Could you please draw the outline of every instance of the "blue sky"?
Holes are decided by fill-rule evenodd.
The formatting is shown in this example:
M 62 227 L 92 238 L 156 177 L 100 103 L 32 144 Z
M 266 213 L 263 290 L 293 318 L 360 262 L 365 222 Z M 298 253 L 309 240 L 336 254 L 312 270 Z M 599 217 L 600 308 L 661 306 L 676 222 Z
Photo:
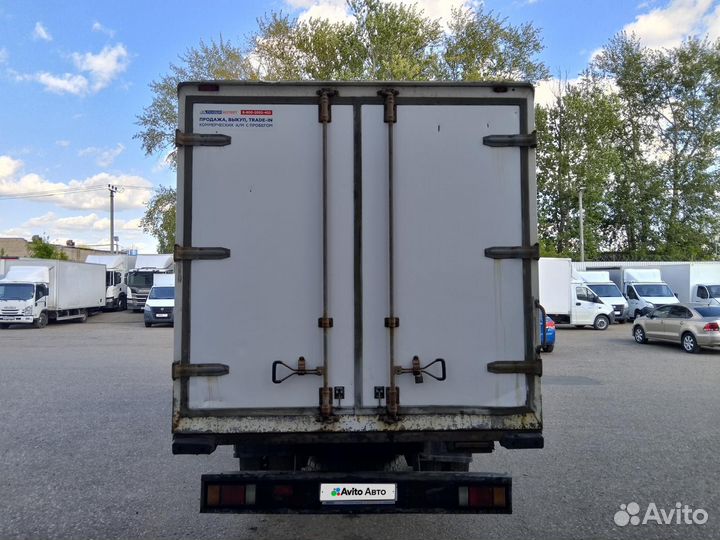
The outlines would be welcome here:
M 256 19 L 271 10 L 282 10 L 298 17 L 321 16 L 337 18 L 345 17 L 344 0 L 290 0 L 193 2 L 181 0 L 171 3 L 128 0 L 122 3 L 81 0 L 66 2 L 31 0 L 0 0 L 0 95 L 4 104 L 0 114 L 0 237 L 30 237 L 37 233 L 61 244 L 71 238 L 78 244 L 107 247 L 109 240 L 109 183 L 125 187 L 116 197 L 116 232 L 121 247 L 154 253 L 155 241 L 140 231 L 137 225 L 154 187 L 175 185 L 175 173 L 162 164 L 162 156 L 146 157 L 134 137 L 136 116 L 152 101 L 148 84 L 161 76 L 186 48 L 220 36 L 240 45 L 256 25 Z M 650 47 L 674 46 L 690 34 L 720 38 L 720 0 L 486 0 L 484 6 L 514 24 L 531 22 L 541 29 L 546 48 L 542 56 L 555 77 L 574 79 L 587 65 L 590 58 L 612 35 L 623 30 L 633 31 Z M 421 0 L 416 3 L 431 17 L 442 17 L 464 0 Z M 551 80 L 538 87 L 538 99 L 546 100 L 553 85 Z

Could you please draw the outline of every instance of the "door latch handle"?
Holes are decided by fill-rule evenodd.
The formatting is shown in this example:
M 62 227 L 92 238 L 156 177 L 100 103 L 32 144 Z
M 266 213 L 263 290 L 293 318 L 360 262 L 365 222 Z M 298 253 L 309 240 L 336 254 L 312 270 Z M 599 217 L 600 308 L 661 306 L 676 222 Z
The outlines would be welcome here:
M 414 375 L 416 384 L 423 383 L 423 373 L 438 381 L 444 381 L 446 378 L 446 364 L 444 359 L 439 358 L 424 366 L 420 366 L 420 361 L 418 356 L 414 356 L 412 362 L 412 368 L 404 368 L 400 366 L 394 366 L 395 374 L 399 375 L 409 373 Z M 440 364 L 441 373 L 438 375 L 428 372 L 428 368 L 436 364 Z

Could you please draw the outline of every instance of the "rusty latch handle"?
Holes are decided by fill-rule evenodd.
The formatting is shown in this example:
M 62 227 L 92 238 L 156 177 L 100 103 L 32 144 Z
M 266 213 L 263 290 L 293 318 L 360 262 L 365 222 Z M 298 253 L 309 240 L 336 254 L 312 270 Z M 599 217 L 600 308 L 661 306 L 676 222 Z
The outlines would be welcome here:
M 446 363 L 444 359 L 439 358 L 424 366 L 420 366 L 420 361 L 418 356 L 414 356 L 412 362 L 412 368 L 404 368 L 400 366 L 395 366 L 395 373 L 396 375 L 411 373 L 415 376 L 415 383 L 419 384 L 423 382 L 423 374 L 427 375 L 436 380 L 441 381 L 446 380 Z M 428 371 L 428 368 L 436 364 L 440 364 L 441 370 L 441 374 L 438 376 Z
M 315 375 L 322 376 L 323 372 L 323 367 L 318 367 L 311 369 L 306 369 L 306 362 L 304 357 L 300 357 L 298 360 L 298 367 L 295 368 L 281 361 L 275 361 L 272 365 L 272 381 L 274 384 L 278 384 L 295 375 Z M 290 371 L 290 374 L 282 378 L 278 378 L 277 373 L 277 368 L 280 366 L 284 367 Z
M 184 133 L 178 129 L 175 133 L 175 145 L 179 147 L 182 146 L 226 146 L 231 144 L 231 136 L 219 134 Z

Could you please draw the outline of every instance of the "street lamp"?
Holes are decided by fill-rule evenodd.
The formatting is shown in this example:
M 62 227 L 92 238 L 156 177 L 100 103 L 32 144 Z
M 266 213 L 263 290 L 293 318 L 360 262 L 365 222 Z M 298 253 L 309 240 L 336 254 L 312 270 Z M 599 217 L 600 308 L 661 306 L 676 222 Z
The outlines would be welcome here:
M 580 262 L 585 262 L 584 243 L 584 218 L 583 199 L 584 187 L 580 187 L 578 190 L 579 206 L 579 226 L 580 248 Z

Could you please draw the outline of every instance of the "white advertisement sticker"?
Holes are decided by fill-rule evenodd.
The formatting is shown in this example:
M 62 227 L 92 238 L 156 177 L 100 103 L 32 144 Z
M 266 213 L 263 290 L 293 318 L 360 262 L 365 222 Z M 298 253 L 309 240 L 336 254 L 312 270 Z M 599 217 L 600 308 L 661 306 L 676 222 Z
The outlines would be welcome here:
M 321 484 L 320 495 L 320 501 L 324 503 L 335 503 L 339 504 L 358 503 L 378 503 L 391 504 L 396 502 L 396 484 L 353 484 L 340 483 L 336 484 L 328 483 Z
M 264 107 L 246 106 L 235 106 L 203 104 L 195 106 L 195 128 L 219 128 L 254 129 L 265 129 L 273 127 L 273 109 Z

